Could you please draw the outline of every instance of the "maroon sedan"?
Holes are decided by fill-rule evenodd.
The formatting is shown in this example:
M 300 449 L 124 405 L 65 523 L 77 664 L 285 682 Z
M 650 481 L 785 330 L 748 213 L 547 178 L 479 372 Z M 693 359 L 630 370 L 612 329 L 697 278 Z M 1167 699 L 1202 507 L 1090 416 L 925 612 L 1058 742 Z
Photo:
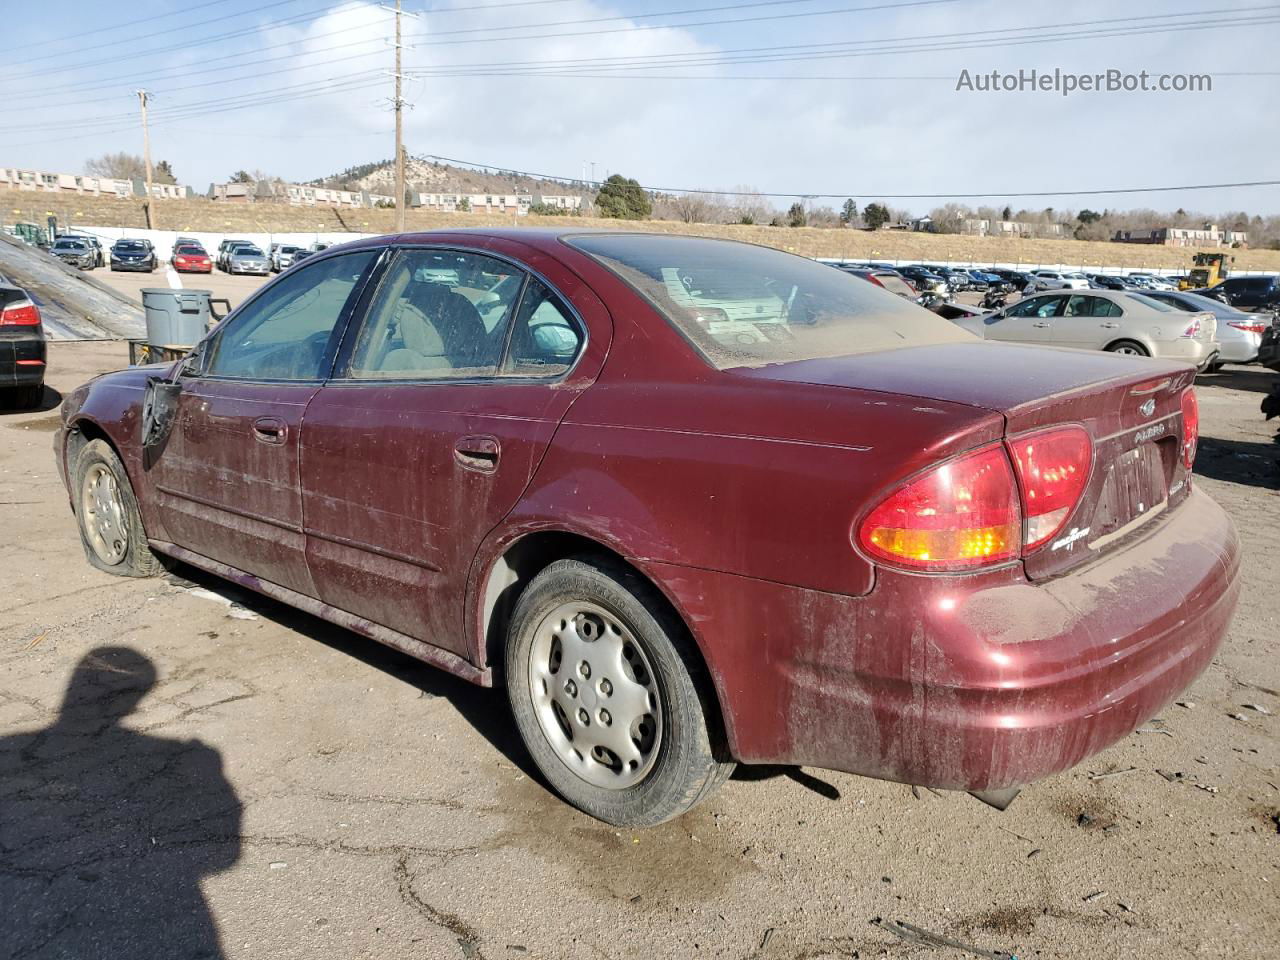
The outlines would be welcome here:
M 1238 541 L 1227 515 L 1192 484 L 1198 420 L 1192 366 L 1152 359 L 986 342 L 860 278 L 772 249 L 692 237 L 523 230 L 457 230 L 365 240 L 324 251 L 264 286 L 177 365 L 129 369 L 95 379 L 67 398 L 56 450 L 91 564 L 110 572 L 143 577 L 173 557 L 304 609 L 482 685 L 505 684 L 523 741 L 546 778 L 569 802 L 612 824 L 652 825 L 688 810 L 727 778 L 736 763 L 809 764 L 1008 801 L 1020 786 L 1070 767 L 1136 729 L 1206 668 L 1226 633 L 1238 595 Z

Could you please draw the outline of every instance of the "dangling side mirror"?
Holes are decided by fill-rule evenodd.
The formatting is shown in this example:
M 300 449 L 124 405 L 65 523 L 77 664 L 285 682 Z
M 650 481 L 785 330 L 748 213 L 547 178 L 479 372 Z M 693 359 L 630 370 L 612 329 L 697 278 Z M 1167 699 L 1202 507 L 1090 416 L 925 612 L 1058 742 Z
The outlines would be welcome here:
M 144 450 L 149 451 L 163 444 L 168 436 L 177 413 L 178 399 L 182 391 L 182 382 L 153 377 L 148 379 L 143 399 L 141 423 L 141 440 Z

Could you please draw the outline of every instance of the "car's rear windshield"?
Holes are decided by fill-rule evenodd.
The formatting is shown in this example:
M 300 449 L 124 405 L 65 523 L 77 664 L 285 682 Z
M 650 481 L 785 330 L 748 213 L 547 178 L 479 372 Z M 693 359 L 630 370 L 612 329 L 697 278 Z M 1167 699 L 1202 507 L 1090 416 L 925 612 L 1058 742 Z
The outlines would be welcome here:
M 878 286 L 812 260 L 768 248 L 722 240 L 642 234 L 572 235 L 566 242 L 588 254 L 636 289 L 718 369 L 758 366 L 942 342 L 973 340 L 973 336 L 954 324 Z
M 1139 293 L 1128 293 L 1124 295 L 1159 312 L 1173 312 L 1173 308 L 1167 304 L 1156 299 Z

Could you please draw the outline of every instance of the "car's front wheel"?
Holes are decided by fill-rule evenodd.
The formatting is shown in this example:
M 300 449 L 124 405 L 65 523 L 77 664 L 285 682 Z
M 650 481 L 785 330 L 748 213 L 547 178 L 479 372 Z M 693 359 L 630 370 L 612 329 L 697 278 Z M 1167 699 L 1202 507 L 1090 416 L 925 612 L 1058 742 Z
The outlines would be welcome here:
M 602 558 L 585 557 L 556 561 L 535 577 L 519 598 L 510 627 L 505 663 L 507 688 L 519 731 L 538 768 L 561 796 L 592 817 L 620 826 L 652 826 L 684 813 L 713 792 L 735 769 L 722 748 L 715 702 L 704 669 L 685 628 L 651 585 L 623 564 Z
M 162 569 L 160 562 L 149 548 L 134 493 L 123 465 L 114 451 L 105 441 L 96 439 L 84 444 L 74 464 L 76 514 L 87 558 L 92 565 L 106 572 L 121 576 L 145 577 L 159 574 Z

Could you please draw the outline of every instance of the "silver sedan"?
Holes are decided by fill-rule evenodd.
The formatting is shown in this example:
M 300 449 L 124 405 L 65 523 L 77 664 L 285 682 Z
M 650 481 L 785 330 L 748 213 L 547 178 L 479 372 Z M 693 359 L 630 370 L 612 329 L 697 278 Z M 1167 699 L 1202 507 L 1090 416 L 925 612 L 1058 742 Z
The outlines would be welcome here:
M 267 256 L 258 247 L 250 245 L 240 245 L 231 249 L 226 255 L 227 271 L 232 274 L 251 274 L 268 275 L 270 266 Z
M 1270 317 L 1265 314 L 1252 314 L 1239 310 L 1213 298 L 1189 292 L 1172 292 L 1151 290 L 1146 292 L 1146 296 L 1187 312 L 1212 312 L 1217 320 L 1217 339 L 1221 348 L 1219 360 L 1223 362 L 1240 363 L 1250 363 L 1257 359 L 1262 336 L 1270 325 Z
M 1185 361 L 1205 370 L 1219 355 L 1219 346 L 1216 340 L 1217 320 L 1211 311 L 1188 313 L 1136 291 L 1087 290 L 1083 291 L 1063 290 L 1029 296 L 1013 305 L 979 317 L 958 319 L 954 322 L 985 339 L 1096 350 Z

